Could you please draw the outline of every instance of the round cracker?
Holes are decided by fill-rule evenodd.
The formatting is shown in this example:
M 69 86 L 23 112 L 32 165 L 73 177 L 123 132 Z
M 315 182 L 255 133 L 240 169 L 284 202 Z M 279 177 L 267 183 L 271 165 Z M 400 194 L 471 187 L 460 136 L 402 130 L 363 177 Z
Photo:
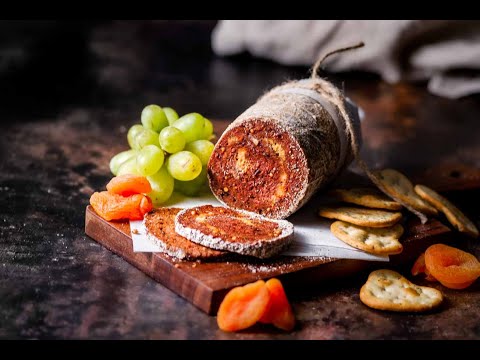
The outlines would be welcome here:
M 384 188 L 380 190 L 385 192 L 393 198 L 402 204 L 405 204 L 407 208 L 410 207 L 424 214 L 431 215 L 437 215 L 438 211 L 428 203 L 418 196 L 414 190 L 413 185 L 407 177 L 401 173 L 393 169 L 386 169 L 374 172 L 375 175 L 382 184 Z
M 371 208 L 391 210 L 402 210 L 402 205 L 397 202 L 392 200 L 387 196 L 381 192 L 377 189 L 373 188 L 354 188 L 350 189 L 335 189 L 328 193 L 334 198 L 341 201 Z
M 392 226 L 402 219 L 402 214 L 399 212 L 391 212 L 380 210 L 357 208 L 353 207 L 333 206 L 327 206 L 319 208 L 319 215 L 327 218 L 340 220 L 361 226 L 373 227 L 380 228 Z
M 431 310 L 439 306 L 443 300 L 443 296 L 441 292 L 433 288 L 415 285 L 400 274 L 394 271 L 385 269 L 381 269 L 372 272 L 369 276 L 367 281 L 362 287 L 360 291 L 360 300 L 366 305 L 375 309 L 402 312 L 421 312 Z
M 351 246 L 369 253 L 380 255 L 390 255 L 402 253 L 403 247 L 399 240 L 404 231 L 403 227 L 399 224 L 386 228 L 381 228 L 363 227 L 341 221 L 337 221 L 331 224 L 331 232 L 338 238 L 347 244 Z
M 416 185 L 414 189 L 417 194 L 422 198 L 440 211 L 444 213 L 448 220 L 457 230 L 470 236 L 476 239 L 479 235 L 479 231 L 473 222 L 468 218 L 454 205 L 447 199 L 428 187 L 423 185 Z

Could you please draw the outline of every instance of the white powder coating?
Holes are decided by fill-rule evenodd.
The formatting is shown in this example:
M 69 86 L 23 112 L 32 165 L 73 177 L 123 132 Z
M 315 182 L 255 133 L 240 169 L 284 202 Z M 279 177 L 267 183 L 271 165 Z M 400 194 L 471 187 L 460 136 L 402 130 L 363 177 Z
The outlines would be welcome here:
M 157 237 L 151 233 L 147 231 L 146 233 L 146 237 L 151 241 L 152 241 L 159 246 L 159 247 L 160 252 L 167 254 L 169 256 L 182 260 L 187 258 L 187 256 L 185 252 L 181 249 L 174 247 L 169 246 L 161 239 Z M 145 224 L 145 217 L 142 223 L 145 229 L 147 228 Z
M 250 265 L 247 267 L 249 271 L 250 270 L 251 273 L 264 272 L 268 272 L 278 270 L 278 267 L 270 266 L 261 265 L 263 266 L 256 266 Z
M 232 210 L 243 216 L 247 216 L 251 219 L 274 223 L 277 224 L 281 232 L 279 236 L 266 240 L 259 240 L 255 242 L 245 243 L 241 243 L 233 240 L 230 236 L 226 238 L 222 237 L 216 237 L 203 233 L 199 230 L 182 224 L 182 219 L 191 215 L 192 210 L 201 212 L 202 206 L 198 207 L 185 209 L 179 212 L 175 218 L 175 231 L 180 235 L 195 243 L 217 250 L 223 250 L 245 255 L 261 258 L 268 258 L 280 253 L 286 249 L 291 244 L 293 240 L 294 229 L 293 224 L 285 220 L 273 220 L 254 213 L 244 211 Z M 231 234 L 232 238 L 236 234 Z

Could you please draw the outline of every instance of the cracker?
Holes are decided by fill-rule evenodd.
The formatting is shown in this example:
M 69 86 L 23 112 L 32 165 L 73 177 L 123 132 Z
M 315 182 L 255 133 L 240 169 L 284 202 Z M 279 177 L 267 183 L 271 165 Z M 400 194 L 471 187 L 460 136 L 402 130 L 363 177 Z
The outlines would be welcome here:
M 445 214 L 450 223 L 459 231 L 475 238 L 479 237 L 479 232 L 474 223 L 470 220 L 454 205 L 448 200 L 433 190 L 423 185 L 416 185 L 414 189 L 417 194 L 423 199 Z
M 319 215 L 326 218 L 342 220 L 356 225 L 380 228 L 392 226 L 401 220 L 402 216 L 401 212 L 391 212 L 379 210 L 337 206 L 326 206 L 319 209 Z
M 421 312 L 430 310 L 435 308 L 441 304 L 443 299 L 442 293 L 434 288 L 415 285 L 398 273 L 390 270 L 383 269 L 374 271 L 370 274 L 367 281 L 362 287 L 360 291 L 360 300 L 366 305 L 375 309 L 402 312 Z
M 399 240 L 404 231 L 402 226 L 399 224 L 386 228 L 382 228 L 362 227 L 341 221 L 337 221 L 331 224 L 331 232 L 339 239 L 351 246 L 369 253 L 381 255 L 397 254 L 402 252 L 403 247 Z
M 438 211 L 415 193 L 413 185 L 407 177 L 401 173 L 393 169 L 384 169 L 373 173 L 377 181 L 376 184 L 385 193 L 414 213 L 419 216 L 424 224 L 427 220 L 426 215 L 437 215 Z
M 389 210 L 401 210 L 402 205 L 392 200 L 384 194 L 378 190 L 373 188 L 354 188 L 352 189 L 337 189 L 333 190 L 328 194 L 336 199 L 345 202 L 372 208 L 384 209 Z

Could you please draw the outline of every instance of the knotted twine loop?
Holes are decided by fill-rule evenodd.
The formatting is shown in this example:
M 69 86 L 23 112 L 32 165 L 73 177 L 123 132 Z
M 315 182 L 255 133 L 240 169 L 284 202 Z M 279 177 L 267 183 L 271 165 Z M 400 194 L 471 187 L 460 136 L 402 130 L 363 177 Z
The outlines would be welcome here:
M 326 59 L 332 55 L 360 48 L 365 46 L 364 42 L 359 42 L 358 44 L 342 48 L 337 49 L 329 52 L 324 55 L 317 60 L 312 68 L 311 73 L 311 78 L 313 79 L 317 79 L 318 77 L 318 71 L 321 67 L 323 63 Z
M 337 107 L 344 120 L 346 133 L 349 139 L 353 155 L 359 166 L 376 186 L 385 194 L 399 203 L 413 213 L 418 216 L 423 224 L 428 220 L 426 216 L 417 210 L 413 208 L 391 193 L 385 186 L 377 172 L 372 172 L 360 155 L 360 142 L 356 135 L 356 133 L 352 119 L 346 108 L 346 98 L 339 88 L 338 88 L 330 82 L 318 76 L 318 72 L 325 60 L 331 56 L 339 53 L 356 49 L 363 47 L 365 44 L 361 42 L 355 45 L 342 48 L 328 52 L 317 60 L 312 68 L 311 75 L 311 79 L 320 83 L 326 94 L 322 94 L 327 100 Z

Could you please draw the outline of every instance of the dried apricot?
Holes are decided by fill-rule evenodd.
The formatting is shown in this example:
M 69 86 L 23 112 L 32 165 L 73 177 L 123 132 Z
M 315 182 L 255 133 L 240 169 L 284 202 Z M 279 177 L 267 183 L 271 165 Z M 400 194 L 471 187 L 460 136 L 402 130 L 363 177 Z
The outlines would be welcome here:
M 104 190 L 103 192 L 95 192 L 90 199 L 90 203 L 99 216 L 108 221 L 124 219 L 137 220 L 143 219 L 144 215 L 152 209 L 152 202 L 150 198 L 142 194 L 136 194 L 126 197 L 117 194 L 113 194 Z
M 442 285 L 448 288 L 452 289 L 456 289 L 458 290 L 467 288 L 475 282 L 475 280 L 474 280 L 472 281 L 471 281 L 463 283 L 455 283 L 441 282 Z
M 265 323 L 270 323 L 283 330 L 289 331 L 293 329 L 295 325 L 295 317 L 291 306 L 287 298 L 283 287 L 280 281 L 276 278 L 272 278 L 265 283 L 270 295 L 270 300 L 266 312 L 261 316 L 260 322 Z
M 249 327 L 255 324 L 262 316 L 265 312 L 269 303 L 270 295 L 263 279 L 256 282 L 232 289 L 225 297 L 220 306 L 217 316 L 217 321 L 219 328 L 225 331 L 238 331 Z
M 146 194 L 152 191 L 151 185 L 146 177 L 132 174 L 126 174 L 114 177 L 113 177 L 107 185 L 106 187 L 109 192 L 115 194 L 121 195 L 126 197 L 135 194 Z
M 411 275 L 416 276 L 421 273 L 424 273 L 426 277 L 425 278 L 426 280 L 431 281 L 437 281 L 437 279 L 431 275 L 426 267 L 425 260 L 425 253 L 422 253 L 416 261 L 413 266 L 411 270 Z
M 425 278 L 427 281 L 436 282 L 438 281 L 428 270 L 427 268 L 425 271 Z
M 421 273 L 425 273 L 426 268 L 425 261 L 425 255 L 426 254 L 422 253 L 415 262 L 411 270 L 411 274 L 414 276 L 416 276 Z
M 442 244 L 436 244 L 429 247 L 425 253 L 425 259 L 426 269 L 444 286 L 455 289 L 462 289 L 472 284 L 480 275 L 480 263 L 475 256 L 459 249 Z

